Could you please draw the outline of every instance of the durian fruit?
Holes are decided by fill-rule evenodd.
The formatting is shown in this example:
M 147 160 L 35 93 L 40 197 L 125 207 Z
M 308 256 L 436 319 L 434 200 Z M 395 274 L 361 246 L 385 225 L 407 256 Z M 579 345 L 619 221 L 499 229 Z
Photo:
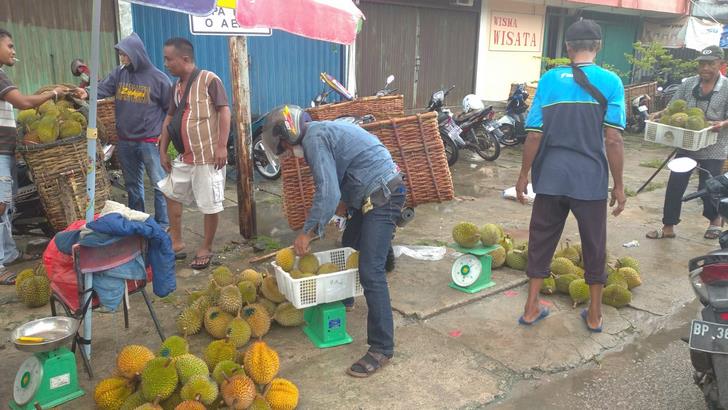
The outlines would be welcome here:
M 351 253 L 347 259 L 345 267 L 345 269 L 357 269 L 359 264 L 359 253 L 360 252 L 356 251 L 352 253 Z
M 452 234 L 453 240 L 460 246 L 464 248 L 473 248 L 477 246 L 481 238 L 481 233 L 476 225 L 468 222 L 460 222 L 453 227 Z
M 540 293 L 544 294 L 549 295 L 553 294 L 556 288 L 556 284 L 555 279 L 553 276 L 548 276 L 550 277 L 545 278 L 542 284 L 540 289 Z
M 671 116 L 670 125 L 677 127 L 684 128 L 686 127 L 689 117 L 687 114 L 683 113 L 676 113 Z
M 262 305 L 265 309 L 271 318 L 274 314 L 277 307 L 277 304 L 268 299 L 264 297 L 259 297 L 256 302 L 258 305 Z
M 279 357 L 276 351 L 271 348 L 261 339 L 252 343 L 244 354 L 243 361 L 243 366 L 247 375 L 257 384 L 268 384 L 277 375 L 280 366 Z
M 254 382 L 248 377 L 242 374 L 238 374 L 224 380 L 220 388 L 221 394 L 226 405 L 232 410 L 243 410 L 248 408 L 252 403 L 256 395 L 256 390 Z
M 247 321 L 239 315 L 230 321 L 226 329 L 226 338 L 235 345 L 236 348 L 240 348 L 244 346 L 249 340 L 251 336 L 251 328 Z
M 686 108 L 685 113 L 687 114 L 691 117 L 698 117 L 704 119 L 704 115 L 705 115 L 703 110 L 697 107 Z
M 283 302 L 277 307 L 273 317 L 274 320 L 281 325 L 290 327 L 302 325 L 305 322 L 304 317 L 304 309 L 297 309 L 289 302 Z
M 135 410 L 164 410 L 164 408 L 159 404 L 155 401 L 156 402 L 148 402 L 136 408 Z
M 244 307 L 242 311 L 244 319 L 247 321 L 250 326 L 252 337 L 259 338 L 267 334 L 270 328 L 271 320 L 271 316 L 263 305 L 259 303 L 255 303 Z
M 579 278 L 583 279 L 585 274 L 585 270 L 581 267 L 579 266 L 575 266 L 574 270 L 574 274 Z
M 630 267 L 621 267 L 617 272 L 623 276 L 630 290 L 641 285 L 641 279 L 640 275 L 638 271 Z
M 264 397 L 260 395 L 256 395 L 256 396 L 253 402 L 248 409 L 249 410 L 272 410 L 272 409 L 267 401 L 266 401 Z
M 176 358 L 182 355 L 189 353 L 189 345 L 186 339 L 177 335 L 173 335 L 164 340 L 158 352 L 158 356 L 163 357 Z
M 705 128 L 706 128 L 706 123 L 704 119 L 700 117 L 694 116 L 689 116 L 686 123 L 686 127 L 684 128 L 695 131 L 699 131 Z
M 188 353 L 178 357 L 175 363 L 179 381 L 181 384 L 185 384 L 192 376 L 199 375 L 209 375 L 209 368 L 206 362 L 197 356 Z
M 26 125 L 35 120 L 40 118 L 37 113 L 35 109 L 27 109 L 19 112 L 16 118 L 16 122 L 21 125 Z
M 204 321 L 204 325 L 206 330 L 213 338 L 220 339 L 224 338 L 226 334 L 226 330 L 229 323 L 233 317 L 228 313 L 223 311 L 218 307 L 210 307 L 205 314 Z
M 132 379 L 140 375 L 146 364 L 155 357 L 154 353 L 146 347 L 141 345 L 127 345 L 118 353 L 116 362 L 117 366 L 117 370 L 120 375 L 128 379 Z
M 121 377 L 111 377 L 102 380 L 97 384 L 94 393 L 94 399 L 97 407 L 103 410 L 116 410 L 120 408 L 124 402 L 133 392 L 133 384 L 125 378 Z
M 82 133 L 83 129 L 80 123 L 73 120 L 67 120 L 60 123 L 59 134 L 60 139 L 78 136 Z
M 241 272 L 240 277 L 240 281 L 251 281 L 256 287 L 260 286 L 263 280 L 263 275 L 259 272 L 258 272 L 253 269 L 246 269 Z
M 498 245 L 495 249 L 489 252 L 489 254 L 492 258 L 491 265 L 494 270 L 501 267 L 505 264 L 506 260 L 506 251 L 502 246 Z
M 321 265 L 316 273 L 316 275 L 325 275 L 323 274 L 333 273 L 341 271 L 341 270 L 336 264 L 330 263 L 326 263 Z
M 206 410 L 206 406 L 200 402 L 196 400 L 185 400 L 175 407 L 174 410 Z
M 228 285 L 234 284 L 235 279 L 231 271 L 228 267 L 224 266 L 220 266 L 215 268 L 211 273 L 213 279 L 216 284 L 221 287 L 224 287 Z
M 628 267 L 633 269 L 638 272 L 639 272 L 639 263 L 635 258 L 628 256 L 617 259 L 616 268 L 619 269 L 619 268 Z
M 200 312 L 204 313 L 207 309 L 213 305 L 211 297 L 205 290 L 202 295 L 195 299 L 195 300 L 188 306 L 199 311 Z M 219 291 L 217 290 L 214 292 L 219 293 Z
M 620 308 L 629 304 L 632 298 L 632 294 L 629 290 L 622 287 L 618 285 L 608 285 L 604 290 L 602 296 L 602 303 L 612 306 L 616 308 Z
M 298 388 L 293 383 L 286 379 L 280 378 L 275 378 L 270 383 L 265 394 L 265 398 L 272 410 L 294 410 L 298 404 L 299 396 Z
M 554 258 L 551 264 L 550 269 L 553 273 L 559 276 L 567 274 L 575 274 L 575 266 L 572 261 L 564 257 L 558 257 Z
M 206 405 L 212 404 L 218 396 L 218 384 L 208 376 L 196 375 L 190 378 L 184 385 L 180 391 L 180 397 L 184 400 L 198 400 Z
M 570 246 L 567 241 L 566 246 L 557 251 L 554 255 L 555 258 L 562 257 L 568 259 L 575 265 L 579 264 L 581 260 L 581 256 L 579 250 L 574 247 Z
M 514 249 L 507 253 L 505 262 L 507 266 L 511 268 L 516 270 L 525 271 L 527 264 L 527 259 L 526 255 L 524 251 L 518 249 Z
M 291 248 L 285 248 L 280 250 L 276 253 L 275 260 L 277 265 L 282 269 L 287 272 L 289 272 L 293 269 L 295 261 L 295 251 Z
M 39 114 L 43 115 L 50 111 L 54 111 L 53 110 L 57 111 L 58 109 L 55 103 L 51 100 L 47 100 L 38 107 L 37 110 Z
M 309 275 L 307 274 L 306 274 L 297 269 L 293 269 L 290 273 L 291 278 L 294 279 L 300 279 L 304 277 L 304 275 Z
M 206 289 L 205 293 L 209 300 L 210 306 L 217 305 L 220 293 L 221 287 L 213 280 L 210 281 L 207 289 Z
M 677 99 L 673 101 L 668 105 L 668 111 L 670 114 L 674 114 L 684 112 L 687 108 L 687 103 L 685 100 L 681 99 Z
M 171 396 L 177 387 L 178 379 L 177 369 L 171 358 L 157 357 L 147 363 L 141 374 L 141 388 L 142 394 L 147 401 L 158 399 L 163 400 Z
M 188 305 L 191 305 L 195 303 L 195 301 L 204 296 L 205 296 L 205 292 L 201 290 L 197 291 L 191 291 L 187 291 L 186 301 Z
M 84 129 L 87 125 L 87 119 L 82 113 L 78 112 L 72 112 L 70 115 L 70 119 L 71 119 L 79 123 Z
M 613 284 L 616 285 L 624 287 L 626 289 L 628 289 L 628 284 L 623 274 L 617 271 L 609 274 L 608 274 L 605 286 L 609 286 Z
M 572 281 L 579 279 L 578 275 L 572 274 L 567 274 L 565 275 L 557 276 L 555 280 L 556 290 L 561 293 L 569 294 L 569 286 Z
M 39 138 L 42 143 L 50 143 L 55 141 L 58 137 L 60 132 L 60 128 L 57 120 L 53 117 L 47 116 L 43 116 L 39 121 L 38 125 L 35 131 Z
M 245 304 L 254 303 L 257 297 L 257 288 L 254 282 L 247 280 L 243 280 L 238 282 L 237 286 L 240 293 L 243 305 Z
M 298 262 L 298 268 L 301 272 L 306 273 L 317 273 L 319 266 L 319 261 L 317 257 L 313 254 L 309 253 L 301 257 Z
M 216 340 L 210 343 L 206 348 L 204 354 L 204 359 L 207 364 L 210 371 L 214 370 L 215 366 L 220 362 L 226 360 L 235 361 L 237 352 L 235 345 L 227 340 L 223 339 L 221 340 Z
M 507 253 L 513 250 L 514 246 L 514 242 L 510 235 L 509 235 L 505 234 L 498 243 L 501 246 L 505 249 Z
M 483 245 L 487 247 L 498 244 L 502 239 L 505 236 L 501 227 L 495 224 L 485 224 L 480 230 L 481 241 Z
M 237 374 L 245 374 L 245 373 L 241 365 L 233 361 L 229 360 L 225 360 L 218 363 L 213 371 L 212 375 L 215 381 L 220 385 L 222 384 L 226 377 L 229 378 Z
M 50 281 L 47 276 L 35 274 L 34 275 L 25 279 L 17 288 L 19 298 L 27 307 L 38 307 L 43 306 L 49 302 L 51 294 Z
M 221 289 L 218 305 L 222 310 L 231 314 L 237 313 L 242 306 L 242 299 L 240 291 L 236 285 L 231 284 L 226 286 Z
M 146 402 L 141 393 L 141 390 L 137 390 L 137 391 L 127 397 L 123 404 L 119 408 L 119 410 L 133 410 L 142 405 Z
M 193 335 L 198 333 L 202 326 L 204 315 L 201 311 L 193 307 L 187 307 L 179 315 L 176 322 L 179 333 L 186 335 Z
M 659 123 L 667 125 L 670 125 L 671 121 L 671 116 L 670 114 L 666 112 L 660 117 L 659 122 Z
M 590 292 L 589 287 L 586 283 L 584 279 L 577 279 L 572 281 L 569 285 L 569 294 L 573 302 L 573 306 L 575 307 L 579 304 L 584 303 L 590 299 Z
M 15 282 L 16 293 L 18 293 L 19 295 L 21 285 L 25 280 L 30 278 L 34 276 L 35 275 L 35 271 L 31 268 L 27 268 L 18 273 L 16 277 Z
M 286 300 L 284 295 L 279 291 L 276 280 L 274 276 L 265 277 L 261 286 L 260 290 L 264 297 L 276 303 L 281 303 Z
M 171 396 L 164 400 L 159 403 L 159 406 L 164 410 L 172 410 L 176 408 L 183 401 L 180 395 L 180 390 L 178 387 Z

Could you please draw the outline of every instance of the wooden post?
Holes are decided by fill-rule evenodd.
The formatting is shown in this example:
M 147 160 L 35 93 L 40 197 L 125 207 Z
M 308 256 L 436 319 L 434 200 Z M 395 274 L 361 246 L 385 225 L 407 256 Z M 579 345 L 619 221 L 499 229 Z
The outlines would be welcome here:
M 230 36 L 229 41 L 229 48 L 231 64 L 234 114 L 237 119 L 236 124 L 238 138 L 235 145 L 238 174 L 237 189 L 239 225 L 239 232 L 245 239 L 250 239 L 257 234 L 255 207 L 253 188 L 252 143 L 250 109 L 250 92 L 248 66 L 247 38 L 243 36 Z

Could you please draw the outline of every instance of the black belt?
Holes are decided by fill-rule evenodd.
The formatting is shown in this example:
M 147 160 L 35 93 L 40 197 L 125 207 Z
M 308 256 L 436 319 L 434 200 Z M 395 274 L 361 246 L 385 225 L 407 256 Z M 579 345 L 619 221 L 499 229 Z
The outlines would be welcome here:
M 390 193 L 389 197 L 386 195 L 384 189 L 381 187 L 377 189 L 369 195 L 369 197 L 365 198 L 364 203 L 362 210 L 366 213 L 372 207 L 376 207 L 384 205 L 390 198 L 391 194 L 395 193 L 404 186 L 404 183 L 401 175 L 397 175 L 389 180 L 386 185 Z M 370 208 L 366 210 L 365 208 Z

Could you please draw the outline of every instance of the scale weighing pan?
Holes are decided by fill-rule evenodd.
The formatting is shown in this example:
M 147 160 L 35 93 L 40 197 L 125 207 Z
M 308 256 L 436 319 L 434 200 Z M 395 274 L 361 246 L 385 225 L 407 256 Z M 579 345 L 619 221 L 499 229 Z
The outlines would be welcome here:
M 80 323 L 78 320 L 68 317 L 59 316 L 39 319 L 24 324 L 12 331 L 10 337 L 17 349 L 22 351 L 35 353 L 51 351 L 63 346 L 75 336 Z M 22 337 L 31 337 L 42 338 L 42 341 L 34 342 L 26 342 L 18 340 Z

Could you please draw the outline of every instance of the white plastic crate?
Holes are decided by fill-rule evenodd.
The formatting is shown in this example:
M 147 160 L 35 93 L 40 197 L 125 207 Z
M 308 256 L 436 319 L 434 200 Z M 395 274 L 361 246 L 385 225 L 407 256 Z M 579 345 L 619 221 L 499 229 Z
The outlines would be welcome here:
M 363 294 L 363 290 L 360 283 L 358 269 L 345 269 L 347 258 L 356 251 L 349 247 L 314 253 L 320 264 L 333 263 L 343 270 L 337 272 L 298 279 L 294 279 L 274 262 L 271 263 L 275 270 L 277 284 L 280 291 L 293 306 L 299 309 L 326 303 L 338 301 Z M 294 267 L 298 266 L 299 257 L 296 258 Z
M 694 131 L 651 121 L 645 121 L 646 125 L 645 130 L 644 139 L 651 142 L 680 148 L 691 151 L 695 151 L 717 143 L 718 132 L 710 131 L 710 127 L 698 131 Z

